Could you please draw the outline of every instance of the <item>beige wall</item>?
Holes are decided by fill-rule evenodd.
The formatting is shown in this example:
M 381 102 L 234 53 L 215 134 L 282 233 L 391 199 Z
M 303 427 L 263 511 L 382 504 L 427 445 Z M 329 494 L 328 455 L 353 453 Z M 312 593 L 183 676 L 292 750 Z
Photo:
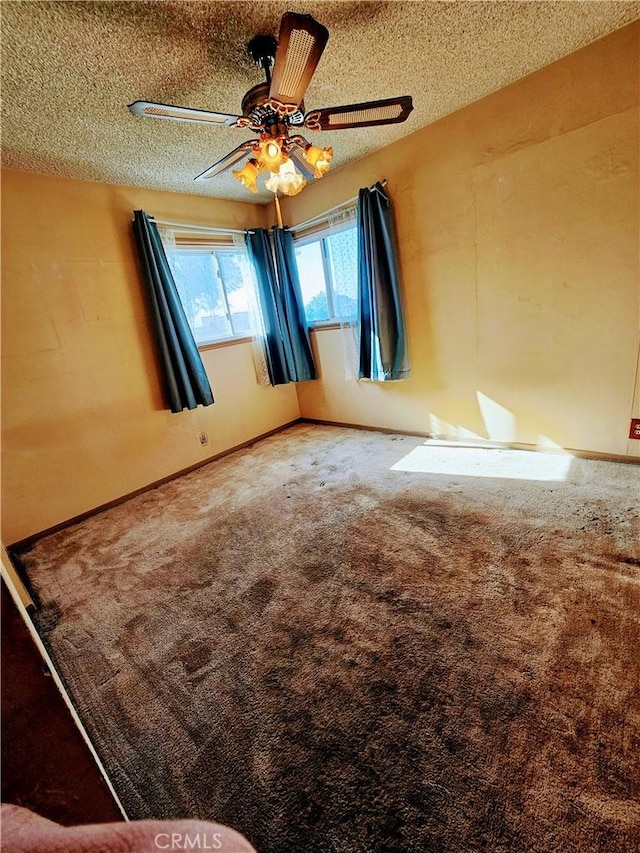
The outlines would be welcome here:
M 266 210 L 255 205 L 5 171 L 2 176 L 2 440 L 3 542 L 11 543 L 119 497 L 296 418 L 299 413 L 295 387 L 263 388 L 256 383 L 249 343 L 208 350 L 202 354 L 216 401 L 213 406 L 175 415 L 165 410 L 131 232 L 132 210 L 141 208 L 158 217 L 238 228 L 260 225 Z M 209 446 L 200 447 L 200 432 L 208 432 Z
M 500 441 L 533 444 L 552 442 L 567 448 L 640 456 L 640 442 L 628 440 L 630 416 L 639 416 L 640 400 L 632 401 L 638 354 L 640 298 L 638 195 L 638 24 L 634 24 L 348 167 L 335 171 L 283 205 L 285 223 L 296 224 L 356 194 L 359 188 L 386 177 L 395 212 L 413 371 L 411 380 L 385 384 L 345 382 L 339 331 L 314 332 L 322 377 L 320 383 L 307 383 L 297 388 L 302 416 L 430 432 L 448 437 L 475 436 Z

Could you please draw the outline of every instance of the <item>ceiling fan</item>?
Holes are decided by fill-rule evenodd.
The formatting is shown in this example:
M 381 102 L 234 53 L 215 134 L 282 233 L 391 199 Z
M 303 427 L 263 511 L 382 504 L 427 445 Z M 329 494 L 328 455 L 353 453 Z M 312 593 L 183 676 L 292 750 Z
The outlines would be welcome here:
M 328 40 L 328 30 L 311 16 L 289 12 L 282 17 L 278 39 L 268 35 L 258 35 L 249 42 L 247 49 L 257 65 L 264 70 L 266 81 L 248 89 L 241 103 L 242 116 L 137 100 L 128 106 L 133 115 L 248 129 L 259 135 L 257 139 L 246 140 L 220 160 L 196 177 L 196 181 L 210 180 L 248 157 L 243 167 L 231 173 L 249 190 L 257 192 L 256 180 L 261 171 L 272 172 L 265 184 L 270 191 L 293 195 L 301 191 L 307 180 L 320 178 L 328 171 L 334 150 L 314 146 L 296 131 L 303 128 L 312 131 L 336 130 L 398 123 L 406 120 L 413 108 L 411 96 L 407 96 L 315 110 L 305 113 L 303 98 Z

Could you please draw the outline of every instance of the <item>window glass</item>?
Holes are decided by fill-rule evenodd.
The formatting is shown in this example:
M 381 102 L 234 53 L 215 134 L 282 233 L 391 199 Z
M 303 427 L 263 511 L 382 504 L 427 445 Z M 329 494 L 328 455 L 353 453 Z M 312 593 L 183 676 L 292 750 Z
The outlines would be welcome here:
M 330 235 L 326 239 L 330 264 L 332 283 L 334 291 L 334 304 L 335 316 L 340 319 L 355 319 L 357 312 L 357 234 L 355 228 L 348 228 Z
M 245 265 L 245 260 L 239 252 L 221 252 L 217 256 L 222 281 L 228 304 L 230 318 L 234 335 L 250 335 L 249 304 L 247 284 L 248 271 Z
M 211 251 L 179 249 L 166 253 L 187 318 L 197 344 L 203 344 L 230 337 L 250 334 L 248 300 L 249 272 L 242 253 L 223 249 Z
M 315 241 L 295 246 L 295 254 L 298 270 L 305 313 L 308 322 L 326 321 L 331 318 L 328 300 L 321 241 Z
M 326 234 L 308 242 L 296 244 L 295 253 L 301 286 L 306 318 L 309 324 L 331 320 L 354 320 L 357 315 L 357 234 L 355 226 L 349 226 L 330 234 Z

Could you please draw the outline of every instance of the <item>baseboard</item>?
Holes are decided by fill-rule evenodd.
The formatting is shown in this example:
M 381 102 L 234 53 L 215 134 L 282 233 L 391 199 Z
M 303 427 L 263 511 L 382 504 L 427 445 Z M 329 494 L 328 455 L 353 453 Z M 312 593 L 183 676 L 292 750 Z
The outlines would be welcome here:
M 531 452 L 558 453 L 565 453 L 578 458 L 632 464 L 640 464 L 640 457 L 571 448 L 563 448 L 556 450 L 552 447 L 542 447 L 537 445 L 517 442 L 500 442 L 487 439 L 448 439 L 418 430 L 406 430 L 373 426 L 361 424 L 335 421 L 305 417 L 301 417 L 298 422 L 313 424 L 348 428 L 392 434 L 413 436 L 444 443 L 452 447 L 471 447 L 493 449 L 506 449 L 523 450 Z
M 335 421 L 304 417 L 300 417 L 297 422 L 302 423 L 340 427 L 360 430 L 377 432 L 392 435 L 399 435 L 414 436 L 429 439 L 433 437 L 431 433 L 423 432 L 416 430 L 406 430 L 395 428 L 388 428 L 355 423 Z

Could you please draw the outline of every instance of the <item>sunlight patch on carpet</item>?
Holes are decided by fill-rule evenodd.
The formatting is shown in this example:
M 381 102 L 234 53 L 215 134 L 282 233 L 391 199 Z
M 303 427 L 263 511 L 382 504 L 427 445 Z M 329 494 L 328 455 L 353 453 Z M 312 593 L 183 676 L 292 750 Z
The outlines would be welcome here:
M 508 449 L 484 448 L 418 446 L 392 466 L 390 470 L 406 472 L 457 476 L 540 481 L 563 481 L 567 478 L 573 458 L 570 454 L 552 454 Z

